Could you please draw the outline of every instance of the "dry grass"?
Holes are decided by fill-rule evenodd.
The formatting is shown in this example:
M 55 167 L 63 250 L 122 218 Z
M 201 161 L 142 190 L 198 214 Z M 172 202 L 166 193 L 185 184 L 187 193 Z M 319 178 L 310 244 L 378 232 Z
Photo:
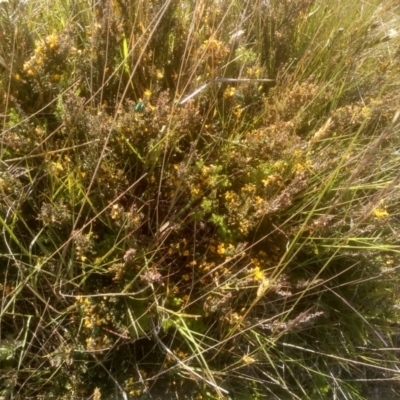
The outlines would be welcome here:
M 230 2 L 212 0 L 131 2 L 127 0 L 32 2 L 14 1 L 1 2 L 0 65 L 2 132 L 0 138 L 0 224 L 1 290 L 0 349 L 1 395 L 8 399 L 46 398 L 69 399 L 189 398 L 198 399 L 314 399 L 327 398 L 366 399 L 384 383 L 392 393 L 398 393 L 398 331 L 399 178 L 399 9 L 395 2 L 340 1 L 329 6 L 323 0 Z

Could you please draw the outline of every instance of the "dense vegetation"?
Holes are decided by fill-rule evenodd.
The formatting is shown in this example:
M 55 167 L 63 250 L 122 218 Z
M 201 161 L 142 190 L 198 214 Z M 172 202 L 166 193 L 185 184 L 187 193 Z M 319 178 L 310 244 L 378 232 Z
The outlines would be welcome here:
M 399 348 L 400 120 L 400 7 L 395 0 L 302 0 L 238 1 L 202 0 L 72 0 L 36 1 L 10 0 L 0 2 L 0 101 L 2 129 L 0 139 L 0 288 L 2 297 L 0 327 L 0 394 L 7 399 L 128 399 L 132 398 L 191 399 L 372 399 L 374 393 L 385 398 L 399 391 Z

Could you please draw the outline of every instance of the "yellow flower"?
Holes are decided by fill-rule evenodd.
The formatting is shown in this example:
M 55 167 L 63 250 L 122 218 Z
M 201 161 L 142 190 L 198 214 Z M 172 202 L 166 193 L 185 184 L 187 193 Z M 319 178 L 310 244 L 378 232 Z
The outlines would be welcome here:
M 263 203 L 263 199 L 259 196 L 255 196 L 256 205 L 258 206 L 262 204 Z
M 284 170 L 286 166 L 286 162 L 280 160 L 280 161 L 275 162 L 274 167 L 275 169 L 279 171 L 283 171 Z
M 373 213 L 376 218 L 381 219 L 385 218 L 389 216 L 388 212 L 384 209 L 380 208 L 378 208 L 374 210 Z
M 46 41 L 50 48 L 53 48 L 58 45 L 58 39 L 56 35 L 51 35 L 46 38 Z
M 111 213 L 111 217 L 112 219 L 116 219 L 120 213 L 119 205 L 118 204 L 114 204 L 112 207 Z
M 266 178 L 268 179 L 263 179 L 262 182 L 264 185 L 266 187 L 277 180 L 277 177 L 274 175 L 270 175 Z
M 233 97 L 234 96 L 236 91 L 234 87 L 228 86 L 228 88 L 224 91 L 223 96 L 225 98 Z
M 61 171 L 65 170 L 64 169 L 61 163 L 59 162 L 53 162 L 52 164 L 55 169 Z
M 187 354 L 182 351 L 179 351 L 177 354 L 178 357 L 182 359 L 186 358 Z
M 185 274 L 182 276 L 183 280 L 188 281 L 190 280 L 190 275 L 189 274 Z
M 196 196 L 200 194 L 201 193 L 201 189 L 198 187 L 194 187 L 196 186 L 192 187 L 191 186 L 191 191 L 192 195 Z
M 232 206 L 237 206 L 238 204 L 238 197 L 235 192 L 231 191 L 227 191 L 224 195 L 226 201 Z
M 261 272 L 260 267 L 256 266 L 258 267 L 255 267 L 254 271 L 253 280 L 255 281 L 259 281 L 263 279 L 264 275 L 262 271 Z
M 220 254 L 224 254 L 226 251 L 224 243 L 220 243 L 218 246 L 217 253 Z
M 241 190 L 244 192 L 252 192 L 256 191 L 256 185 L 255 185 L 251 183 L 244 185 Z
M 238 118 L 240 118 L 242 114 L 242 107 L 239 105 L 235 106 L 232 110 L 233 114 Z

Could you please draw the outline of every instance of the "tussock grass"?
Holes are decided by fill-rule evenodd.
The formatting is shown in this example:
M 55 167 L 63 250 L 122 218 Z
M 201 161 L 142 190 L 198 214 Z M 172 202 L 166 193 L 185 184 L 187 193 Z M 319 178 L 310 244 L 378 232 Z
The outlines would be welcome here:
M 186 398 L 201 399 L 311 399 L 332 398 L 355 399 L 398 396 L 398 352 L 399 170 L 399 6 L 393 1 L 338 1 L 334 4 L 320 0 L 243 2 L 155 0 L 145 2 L 124 0 L 31 2 L 17 0 L 0 3 L 1 161 L 0 165 L 1 291 L 0 347 L 1 395 L 6 399 L 49 398 L 72 399 Z

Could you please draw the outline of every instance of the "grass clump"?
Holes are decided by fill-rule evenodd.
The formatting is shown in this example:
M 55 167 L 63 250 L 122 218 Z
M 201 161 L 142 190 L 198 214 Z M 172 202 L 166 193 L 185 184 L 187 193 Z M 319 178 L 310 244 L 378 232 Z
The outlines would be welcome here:
M 47 2 L 1 2 L 1 114 L 3 127 L 0 140 L 1 310 L 0 368 L 2 375 L 2 395 L 9 399 L 38 398 L 128 398 L 259 399 L 372 398 L 370 393 L 398 394 L 398 235 L 399 63 L 398 6 L 393 2 L 340 1 L 333 5 L 318 0 L 253 2 L 186 1 L 100 1 L 96 3 L 55 1 L 50 9 Z

